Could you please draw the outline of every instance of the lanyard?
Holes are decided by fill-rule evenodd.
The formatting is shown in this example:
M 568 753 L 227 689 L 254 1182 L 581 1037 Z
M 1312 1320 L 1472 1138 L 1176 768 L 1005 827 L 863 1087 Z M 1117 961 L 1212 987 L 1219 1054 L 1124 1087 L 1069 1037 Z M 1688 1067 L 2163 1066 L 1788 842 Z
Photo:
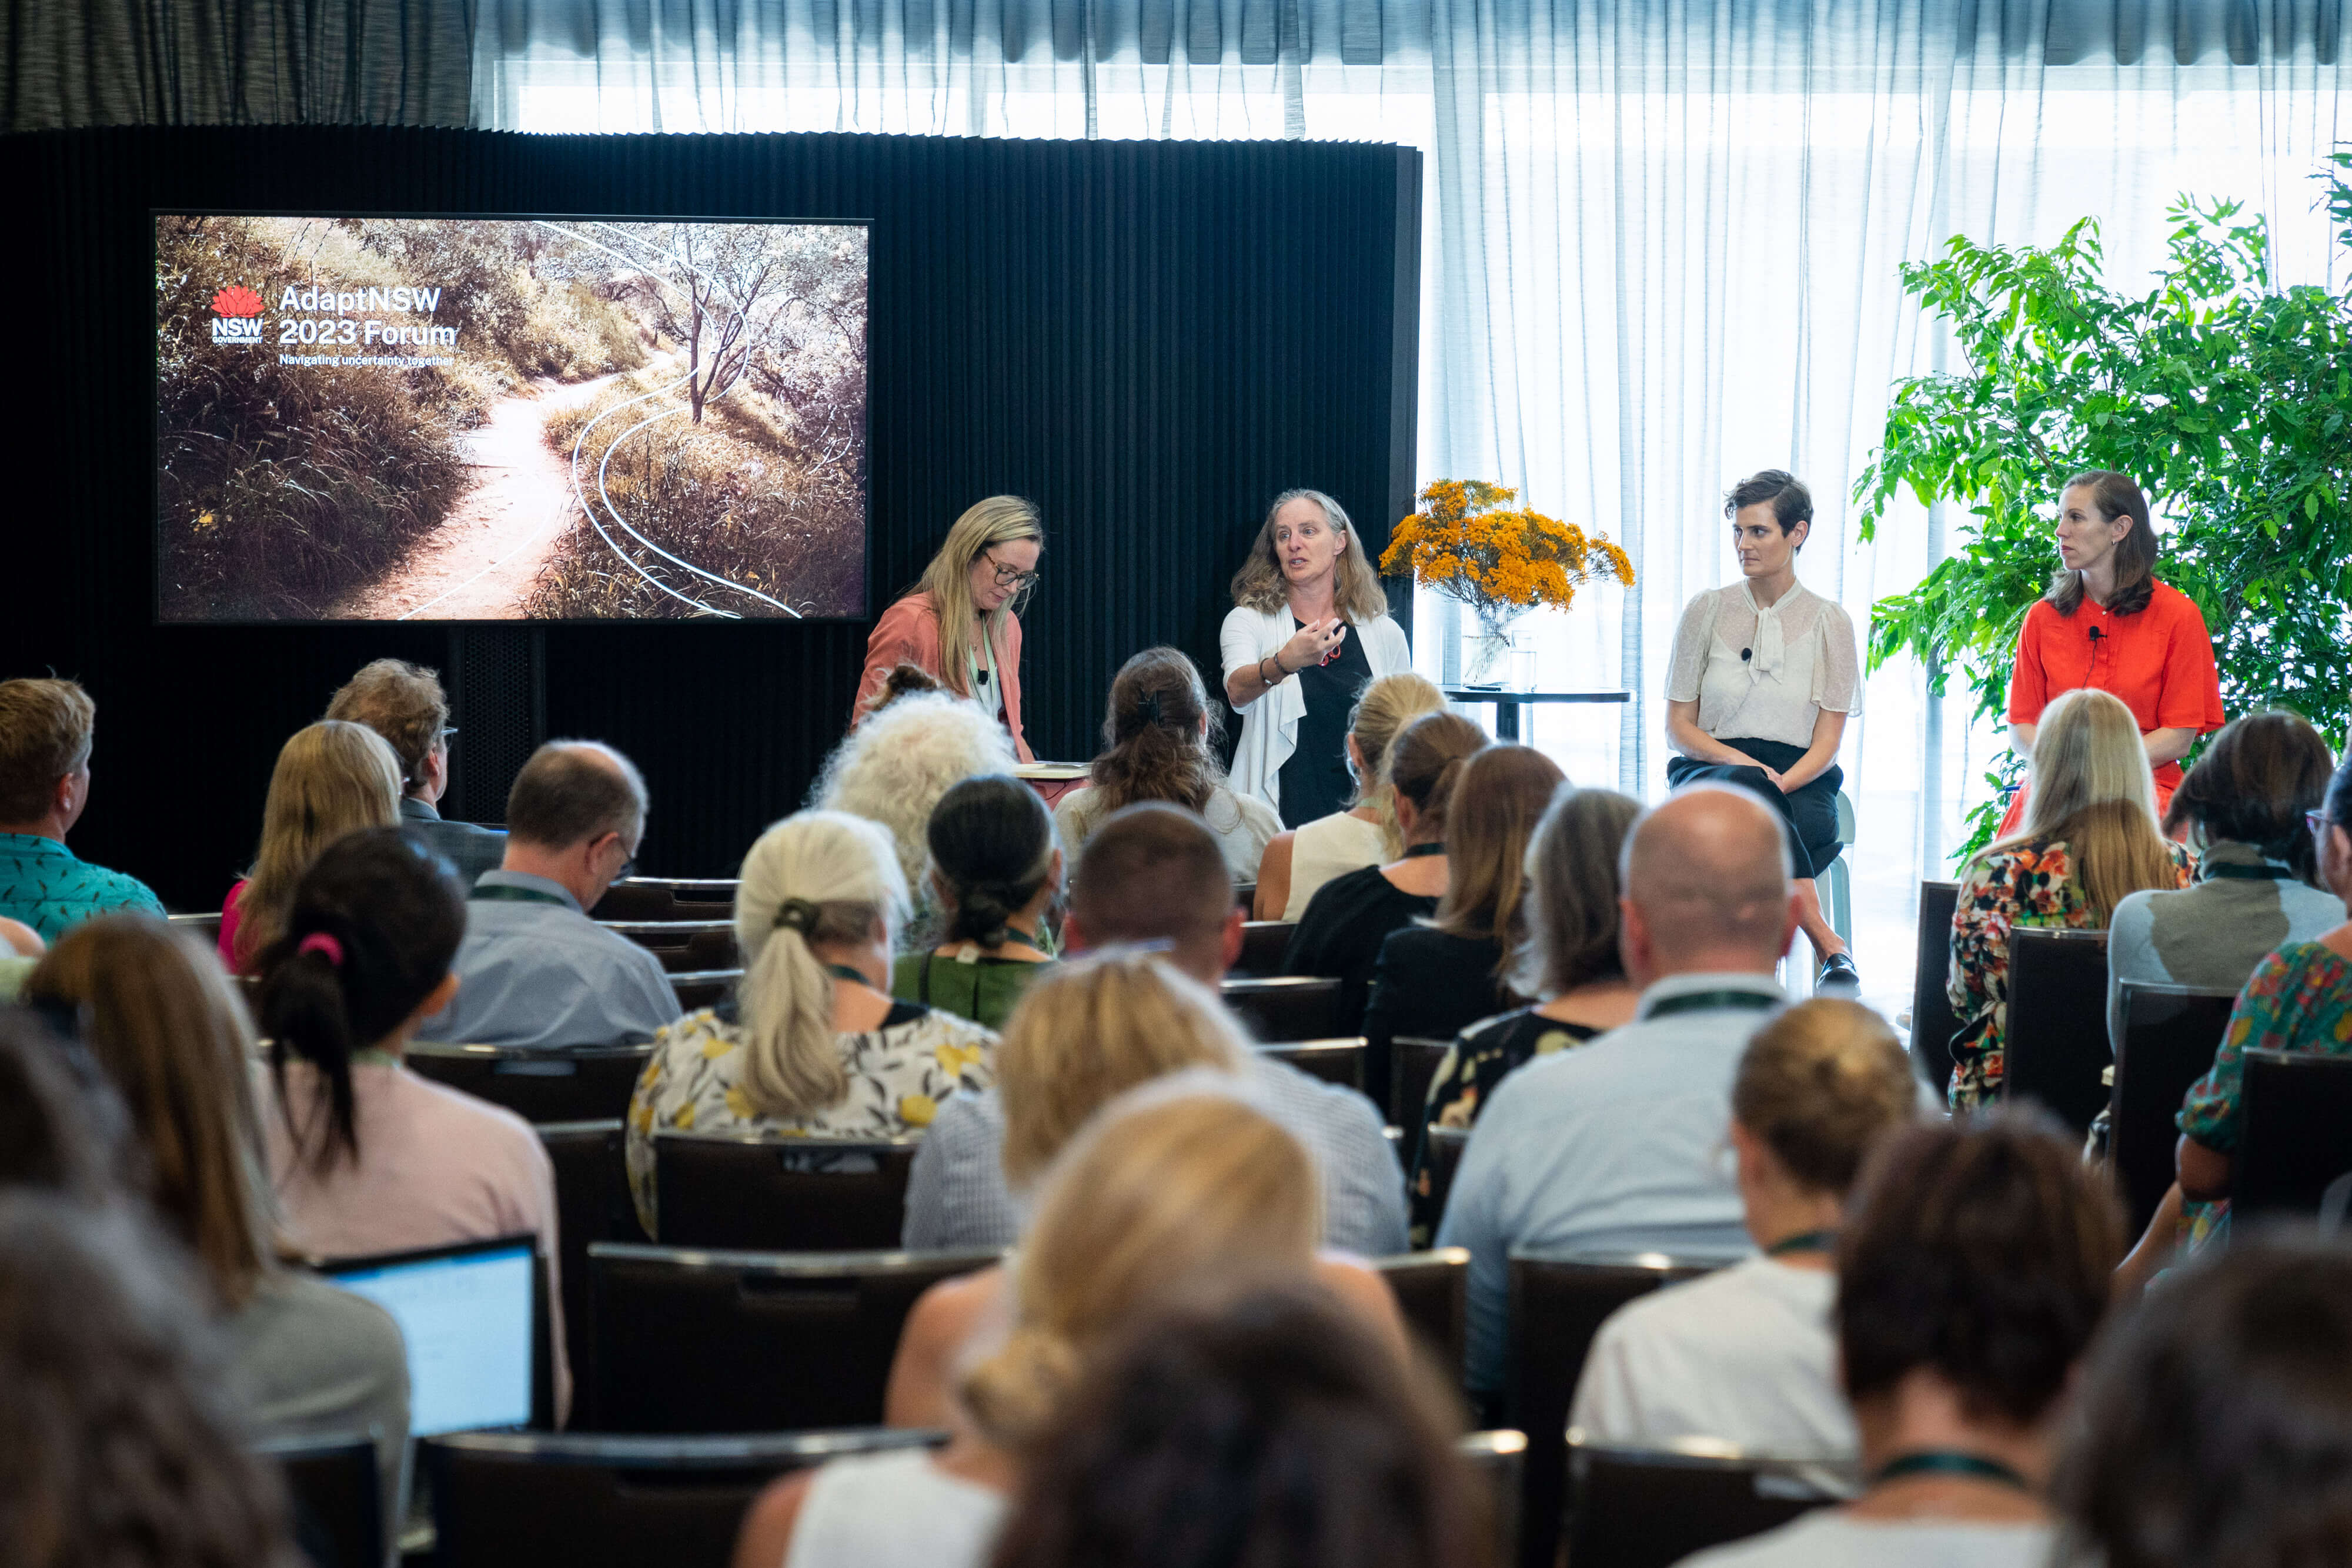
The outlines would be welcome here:
M 1873 1487 L 1910 1475 L 1933 1474 L 1959 1476 L 1988 1481 L 2030 1493 L 2034 1490 L 2016 1469 L 2003 1463 L 1971 1452 L 1946 1449 L 1927 1449 L 1900 1456 L 1885 1465 L 1869 1478 Z
M 823 967 L 831 977 L 872 988 L 872 981 L 866 974 L 847 965 L 828 963 Z
M 1415 858 L 1445 854 L 1445 846 L 1443 840 L 1407 847 L 1404 851 L 1402 858 Z
M 1806 1252 L 1828 1252 L 1834 1248 L 1837 1233 L 1831 1229 L 1817 1229 L 1790 1236 L 1765 1249 L 1765 1256 L 1771 1258 Z
M 1658 1001 L 1642 1016 L 1645 1019 L 1657 1019 L 1685 1013 L 1729 1009 L 1760 1011 L 1773 1010 L 1784 1005 L 1781 998 L 1756 991 L 1723 988 L 1671 997 Z
M 2221 863 L 2205 866 L 2201 873 L 2204 880 L 2253 880 L 2287 882 L 2300 880 L 2294 873 L 2285 868 L 2266 863 L 2256 865 L 2235 863 Z
M 490 901 L 546 904 L 567 908 L 571 907 L 570 901 L 562 896 L 541 890 L 503 884 L 492 884 L 485 886 L 477 886 L 468 895 L 469 901 Z

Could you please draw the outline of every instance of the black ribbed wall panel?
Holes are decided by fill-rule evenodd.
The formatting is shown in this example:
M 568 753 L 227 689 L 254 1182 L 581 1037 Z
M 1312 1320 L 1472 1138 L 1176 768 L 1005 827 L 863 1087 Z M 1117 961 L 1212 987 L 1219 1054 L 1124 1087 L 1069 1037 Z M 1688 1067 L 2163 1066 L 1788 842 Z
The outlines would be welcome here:
M 101 705 L 98 785 L 76 848 L 146 877 L 178 908 L 213 905 L 250 850 L 275 749 L 359 663 L 384 653 L 439 664 L 479 639 L 439 627 L 158 628 L 152 618 L 149 209 L 196 207 L 870 218 L 873 609 L 913 580 L 962 507 L 999 490 L 1032 497 L 1047 521 L 1046 578 L 1024 617 L 1027 729 L 1040 756 L 1088 756 L 1111 673 L 1134 650 L 1163 641 L 1192 652 L 1213 682 L 1227 581 L 1272 493 L 1299 483 L 1331 490 L 1378 545 L 1410 498 L 1419 155 L 1390 147 L 1304 143 L 1095 143 L 855 136 L 543 138 L 458 131 L 263 128 L 97 131 L 9 138 L 6 161 L 24 201 L 0 267 L 16 307 L 16 512 L 8 524 L 0 672 L 78 674 Z M 868 625 L 768 623 L 545 628 L 542 702 L 530 711 L 549 734 L 604 737 L 638 758 L 656 798 L 644 864 L 677 875 L 729 873 L 759 826 L 795 806 L 844 724 Z M 479 765 L 466 768 L 472 731 L 458 741 L 472 815 L 498 816 L 506 759 L 532 737 L 483 735 Z

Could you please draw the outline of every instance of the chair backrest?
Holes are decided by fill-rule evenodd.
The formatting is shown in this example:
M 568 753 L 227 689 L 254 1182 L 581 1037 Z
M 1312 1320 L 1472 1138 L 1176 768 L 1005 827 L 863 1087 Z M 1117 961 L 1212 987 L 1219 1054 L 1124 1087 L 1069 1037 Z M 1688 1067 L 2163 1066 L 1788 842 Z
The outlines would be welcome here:
M 742 976 L 741 968 L 730 967 L 688 972 L 669 972 L 667 976 L 683 1014 L 722 1003 L 733 993 Z
M 1254 912 L 1257 883 L 1254 880 L 1235 883 L 1235 903 L 1245 917 Z
M 423 1076 L 505 1107 L 532 1122 L 561 1123 L 615 1118 L 625 1114 L 634 1087 L 653 1048 L 649 1045 L 539 1048 L 412 1042 L 403 1052 L 407 1065 Z
M 595 1295 L 594 1329 L 601 1423 L 612 1430 L 637 1432 L 763 1432 L 879 1424 L 887 1375 L 907 1315 L 923 1291 L 942 1280 L 991 1266 L 1003 1256 L 995 1252 L 786 1254 L 697 1250 L 601 1242 L 588 1249 Z
M 2189 1088 L 2211 1067 L 2233 1009 L 2236 992 L 2126 979 L 2121 985 L 2124 1036 L 2115 1061 L 2111 1164 L 2130 1215 L 2130 1234 L 2143 1233 L 2174 1179 L 2176 1118 Z
M 1718 1458 L 1577 1443 L 1569 1448 L 1570 1505 L 1568 1560 L 1582 1568 L 1667 1568 L 1697 1552 L 1761 1533 L 1810 1511 L 1839 1500 L 1801 1468 L 1783 1461 Z
M 2352 1172 L 2352 1057 L 2257 1049 L 2244 1051 L 2240 1142 L 2232 1171 L 2231 1227 L 2265 1218 L 2315 1218 L 2329 1186 Z
M 1949 965 L 1951 928 L 1957 907 L 1958 883 L 1924 879 L 1919 885 L 1914 992 L 1911 1011 L 1911 1055 L 1916 1068 L 1939 1094 L 1948 1091 L 1951 1073 L 1950 1041 L 1959 1027 L 1946 993 Z
M 1523 1563 L 1548 1568 L 1556 1553 L 1563 1500 L 1565 1435 L 1568 1413 L 1592 1341 L 1607 1317 L 1625 1303 L 1671 1283 L 1704 1275 L 1738 1260 L 1729 1256 L 1671 1256 L 1662 1253 L 1566 1252 L 1513 1257 L 1509 1264 L 1509 1314 L 1505 1392 L 1509 1421 L 1528 1437 L 1522 1521 Z
M 1233 975 L 1243 977 L 1276 976 L 1280 973 L 1284 956 L 1297 925 L 1291 922 L 1250 920 L 1244 923 L 1241 950 L 1232 967 Z
M 857 1140 L 659 1131 L 654 1136 L 658 1239 L 663 1244 L 778 1250 L 852 1250 L 893 1249 L 902 1234 L 906 1187 L 918 1139 Z
M 592 918 L 600 922 L 665 922 L 677 918 L 675 895 L 667 885 L 630 879 L 614 883 L 588 912 Z
M 1337 978 L 1312 977 L 1282 977 L 1225 980 L 1221 987 L 1222 998 L 1256 1038 L 1263 1040 L 1307 1040 L 1331 1038 L 1339 1033 L 1337 1026 L 1340 983 Z
M 384 1560 L 382 1493 L 375 1437 L 371 1435 L 338 1435 L 266 1441 L 254 1446 L 256 1453 L 279 1466 L 287 1485 L 296 1542 L 313 1568 L 381 1568 Z
M 1321 1040 L 1286 1040 L 1256 1047 L 1262 1055 L 1277 1060 L 1321 1080 L 1360 1091 L 1365 1090 L 1367 1041 L 1360 1036 Z
M 1452 1040 L 1397 1037 L 1391 1041 L 1391 1071 L 1387 1103 L 1382 1108 L 1391 1124 L 1410 1128 L 1420 1120 L 1426 1104 L 1429 1090 Z
M 741 960 L 731 919 L 710 920 L 682 918 L 660 921 L 604 922 L 604 926 L 656 954 L 667 972 L 676 973 L 740 967 Z
M 208 945 L 216 945 L 223 918 L 219 912 L 168 915 L 167 923 L 173 928 L 195 934 Z
M 2106 1021 L 2106 932 L 2024 928 L 2011 932 L 2003 1099 L 2038 1101 L 2077 1133 L 2085 1133 L 2110 1098 L 2104 1076 L 2112 1061 Z
M 743 1514 L 773 1478 L 845 1455 L 939 1446 L 944 1433 L 873 1428 L 860 1431 L 775 1433 L 736 1437 L 656 1437 L 562 1434 L 459 1434 L 422 1440 L 419 1456 L 432 1492 L 439 1568 L 500 1568 L 525 1563 L 562 1563 L 568 1568 L 642 1568 L 647 1563 L 721 1565 L 730 1560 Z
M 1490 1562 L 1493 1568 L 1512 1568 L 1519 1551 L 1519 1500 L 1524 1483 L 1525 1434 L 1505 1428 L 1470 1432 L 1459 1439 L 1455 1448 L 1481 1482 L 1492 1512 L 1491 1526 L 1496 1544 Z
M 617 1119 L 538 1124 L 535 1128 L 554 1168 L 562 1295 L 555 1306 L 562 1314 L 573 1372 L 572 1423 L 593 1430 L 596 1401 L 593 1359 L 583 1353 L 593 1342 L 593 1296 L 587 1260 L 587 1247 L 598 1241 L 641 1241 L 646 1239 L 637 1222 L 626 1179 L 624 1123 Z
M 1466 1343 L 1466 1291 L 1470 1253 L 1464 1248 L 1449 1248 L 1393 1255 L 1370 1260 L 1370 1266 L 1388 1282 L 1407 1324 L 1422 1338 L 1427 1349 L 1449 1370 L 1462 1367 Z

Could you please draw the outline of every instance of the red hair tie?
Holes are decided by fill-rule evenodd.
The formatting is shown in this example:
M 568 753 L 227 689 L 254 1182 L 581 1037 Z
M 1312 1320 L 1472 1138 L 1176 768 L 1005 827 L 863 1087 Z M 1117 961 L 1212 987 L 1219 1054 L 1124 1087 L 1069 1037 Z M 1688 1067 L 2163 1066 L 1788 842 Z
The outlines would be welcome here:
M 297 946 L 297 956 L 315 952 L 324 955 L 331 967 L 339 970 L 344 960 L 344 950 L 341 944 L 331 935 L 322 932 L 314 932 L 303 937 Z

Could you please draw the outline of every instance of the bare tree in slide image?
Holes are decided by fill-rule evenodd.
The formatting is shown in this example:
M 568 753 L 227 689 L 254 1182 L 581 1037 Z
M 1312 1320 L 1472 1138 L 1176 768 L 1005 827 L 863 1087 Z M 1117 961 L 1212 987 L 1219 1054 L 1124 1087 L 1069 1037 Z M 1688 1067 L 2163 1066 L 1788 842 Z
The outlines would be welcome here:
M 689 371 L 687 386 L 692 422 L 700 423 L 708 400 L 734 382 L 784 303 L 788 236 L 780 231 L 757 225 L 671 225 L 652 237 L 654 245 L 670 257 L 670 285 L 650 284 L 644 291 L 657 329 L 685 346 Z

